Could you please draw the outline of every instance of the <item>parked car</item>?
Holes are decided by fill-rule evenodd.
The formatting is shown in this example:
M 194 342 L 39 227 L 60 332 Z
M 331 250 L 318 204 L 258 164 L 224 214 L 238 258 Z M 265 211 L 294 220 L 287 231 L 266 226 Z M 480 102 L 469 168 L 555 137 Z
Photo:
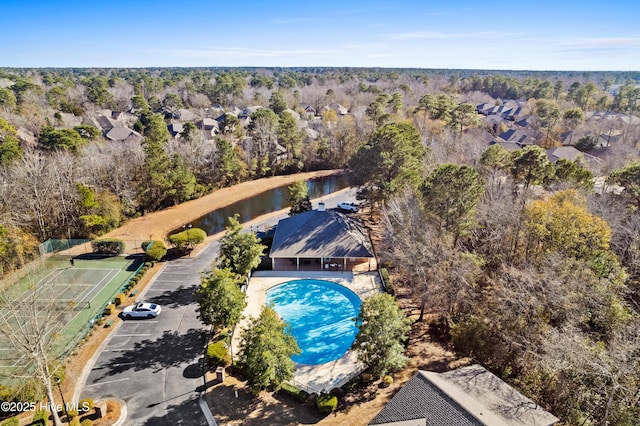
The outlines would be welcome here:
M 358 210 L 358 206 L 356 203 L 350 202 L 339 202 L 337 206 L 339 209 L 351 212 L 357 212 Z
M 155 318 L 160 314 L 162 309 L 159 305 L 151 303 L 138 303 L 133 305 L 125 307 L 123 310 L 122 314 L 125 319 L 136 318 Z

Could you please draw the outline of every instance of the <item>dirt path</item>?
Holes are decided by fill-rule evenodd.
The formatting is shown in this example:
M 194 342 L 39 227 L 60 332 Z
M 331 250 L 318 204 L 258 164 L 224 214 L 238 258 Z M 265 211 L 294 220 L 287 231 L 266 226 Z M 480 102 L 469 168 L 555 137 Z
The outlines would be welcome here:
M 190 222 L 214 210 L 253 196 L 270 189 L 292 184 L 297 181 L 332 175 L 340 172 L 340 170 L 329 170 L 327 171 L 318 171 L 266 178 L 242 183 L 231 187 L 220 189 L 198 199 L 189 201 L 167 209 L 130 220 L 124 225 L 102 236 L 102 238 L 116 238 L 124 240 L 134 240 L 139 241 L 151 239 L 164 240 L 169 232 L 178 228 L 183 224 Z

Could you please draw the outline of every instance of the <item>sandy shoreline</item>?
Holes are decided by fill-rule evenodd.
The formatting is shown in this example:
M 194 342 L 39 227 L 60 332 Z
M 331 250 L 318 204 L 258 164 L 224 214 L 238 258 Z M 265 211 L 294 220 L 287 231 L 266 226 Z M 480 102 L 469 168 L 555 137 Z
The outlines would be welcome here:
M 115 238 L 123 240 L 134 240 L 139 241 L 151 239 L 164 240 L 169 232 L 210 212 L 217 209 L 256 195 L 267 190 L 291 184 L 297 181 L 338 174 L 342 170 L 324 170 L 290 175 L 270 177 L 246 182 L 230 187 L 217 190 L 198 199 L 189 201 L 161 211 L 151 213 L 141 217 L 129 220 L 126 224 L 102 236 L 101 238 Z

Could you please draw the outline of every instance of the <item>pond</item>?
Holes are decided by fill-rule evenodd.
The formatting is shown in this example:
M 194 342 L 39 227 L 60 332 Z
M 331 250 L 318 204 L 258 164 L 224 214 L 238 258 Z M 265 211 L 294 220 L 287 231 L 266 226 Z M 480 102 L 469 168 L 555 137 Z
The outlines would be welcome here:
M 287 186 L 282 186 L 261 193 L 247 199 L 242 200 L 225 207 L 213 211 L 191 222 L 191 225 L 195 228 L 200 228 L 206 231 L 207 235 L 211 235 L 223 231 L 227 224 L 227 219 L 235 214 L 239 214 L 241 223 L 246 222 L 259 216 L 286 208 L 292 204 L 288 201 L 290 193 Z M 313 179 L 307 181 L 308 192 L 311 199 L 318 198 L 345 188 L 349 186 L 345 175 L 334 175 L 324 177 Z M 179 229 L 175 232 L 183 230 Z

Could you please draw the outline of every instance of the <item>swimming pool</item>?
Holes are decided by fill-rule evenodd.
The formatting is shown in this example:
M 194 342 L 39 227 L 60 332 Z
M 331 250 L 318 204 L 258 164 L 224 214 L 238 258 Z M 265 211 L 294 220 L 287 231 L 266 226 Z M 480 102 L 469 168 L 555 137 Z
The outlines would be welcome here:
M 355 319 L 359 312 L 361 300 L 355 293 L 343 286 L 327 281 L 322 280 L 302 279 L 287 282 L 273 287 L 266 292 L 266 300 L 291 327 L 291 333 L 297 341 L 302 353 L 292 357 L 293 361 L 300 364 L 315 365 L 332 361 L 342 357 L 351 346 L 357 333 Z

